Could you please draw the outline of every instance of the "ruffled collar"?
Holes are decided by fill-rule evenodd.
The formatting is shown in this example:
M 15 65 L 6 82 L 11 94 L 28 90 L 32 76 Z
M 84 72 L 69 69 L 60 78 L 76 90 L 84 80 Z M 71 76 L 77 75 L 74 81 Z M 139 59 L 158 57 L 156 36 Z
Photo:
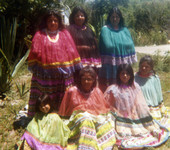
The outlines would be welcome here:
M 47 36 L 48 40 L 54 43 L 58 41 L 59 37 L 58 31 L 59 33 L 58 29 L 57 31 L 50 31 L 46 29 L 45 31 Z

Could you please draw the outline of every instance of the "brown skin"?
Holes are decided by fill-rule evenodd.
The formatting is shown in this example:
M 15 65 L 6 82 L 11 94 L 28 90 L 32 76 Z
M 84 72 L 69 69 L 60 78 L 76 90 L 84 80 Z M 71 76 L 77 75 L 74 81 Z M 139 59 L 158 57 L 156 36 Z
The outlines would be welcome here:
M 116 30 L 120 27 L 118 26 L 120 21 L 120 17 L 115 13 L 113 13 L 110 17 L 110 21 L 113 28 Z
M 49 112 L 51 107 L 49 106 L 51 105 L 47 104 L 41 103 L 39 107 L 40 111 L 44 113 L 48 113 Z
M 125 71 L 121 71 L 120 75 L 120 79 L 123 85 L 128 85 L 129 79 L 130 79 L 130 75 Z
M 86 92 L 90 92 L 92 90 L 94 82 L 94 80 L 90 74 L 89 73 L 85 73 L 81 78 L 81 86 L 83 91 Z
M 75 14 L 74 19 L 74 21 L 76 25 L 82 27 L 85 21 L 85 17 L 83 13 L 79 11 Z
M 59 23 L 58 18 L 54 17 L 55 16 L 50 16 L 47 20 L 47 29 L 52 32 L 57 31 L 59 27 Z
M 150 65 L 146 62 L 146 61 L 142 63 L 139 68 L 139 75 L 144 76 L 148 76 L 150 74 L 151 70 L 152 70 Z

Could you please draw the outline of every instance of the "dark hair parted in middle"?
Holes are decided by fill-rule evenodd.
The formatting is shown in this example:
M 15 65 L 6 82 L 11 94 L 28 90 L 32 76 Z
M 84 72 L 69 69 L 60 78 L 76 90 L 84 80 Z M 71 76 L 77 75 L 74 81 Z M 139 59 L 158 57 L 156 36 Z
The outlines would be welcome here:
M 71 15 L 70 13 L 69 22 L 71 24 L 75 24 L 74 18 L 78 11 L 79 13 L 79 11 L 84 14 L 85 18 L 84 24 L 82 25 L 84 25 L 88 22 L 88 18 L 87 14 L 83 8 L 79 6 L 75 6 L 77 7 L 73 7 L 75 8 L 73 9 Z
M 119 87 L 122 83 L 121 78 L 120 80 L 120 75 L 122 71 L 126 71 L 130 76 L 130 78 L 128 82 L 128 85 L 131 86 L 133 85 L 134 81 L 134 73 L 132 68 L 130 64 L 122 64 L 120 65 L 119 65 L 117 70 L 116 81 L 117 85 L 119 85 Z
M 77 86 L 79 89 L 83 89 L 80 87 L 82 87 L 81 83 L 81 79 L 82 77 L 85 73 L 89 73 L 92 78 L 94 79 L 94 83 L 92 88 L 96 87 L 97 81 L 97 75 L 95 71 L 92 67 L 88 66 L 87 66 L 83 68 L 82 68 L 79 73 L 78 79 Z
M 65 28 L 64 24 L 63 23 L 62 17 L 60 13 L 61 12 L 59 12 L 55 10 L 47 10 L 47 11 L 42 19 L 40 23 L 39 28 L 41 30 L 45 28 L 47 28 L 47 21 L 49 17 L 53 16 L 57 18 L 59 22 L 59 29 L 61 30 Z
M 124 24 L 124 20 L 121 12 L 119 8 L 117 7 L 115 7 L 111 9 L 108 15 L 106 23 L 107 25 L 111 23 L 110 20 L 111 15 L 114 13 L 115 13 L 119 16 L 120 20 L 119 24 L 119 28 L 121 28 L 125 26 Z

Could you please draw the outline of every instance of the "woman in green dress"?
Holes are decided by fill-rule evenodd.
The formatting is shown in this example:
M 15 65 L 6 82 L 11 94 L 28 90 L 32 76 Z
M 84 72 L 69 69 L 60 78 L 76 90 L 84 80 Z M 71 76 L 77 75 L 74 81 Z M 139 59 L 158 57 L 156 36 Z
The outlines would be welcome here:
M 154 64 L 151 56 L 147 55 L 143 56 L 145 57 L 142 57 L 139 63 L 139 72 L 137 72 L 135 76 L 135 80 L 140 86 L 146 101 L 148 106 L 149 106 L 150 112 L 153 118 L 157 120 L 163 125 L 170 130 L 170 122 L 168 108 L 164 106 L 162 91 L 161 87 L 161 83 L 158 75 L 155 74 L 154 68 Z
M 111 84 L 115 83 L 117 70 L 118 65 L 123 64 L 131 64 L 137 62 L 137 58 L 136 55 L 133 41 L 130 33 L 128 29 L 125 27 L 124 22 L 121 11 L 116 7 L 112 8 L 108 15 L 106 25 L 103 26 L 101 30 L 99 45 L 100 53 L 101 54 L 102 66 L 101 70 L 99 71 L 100 87 L 104 92 L 106 88 L 106 87 Z
M 43 94 L 45 95 L 40 96 L 37 101 L 36 104 L 36 112 L 37 112 L 31 121 L 28 125 L 25 132 L 22 137 L 21 140 L 21 144 L 18 149 L 21 150 L 33 150 L 31 149 L 37 150 L 50 149 L 54 149 L 61 150 L 66 149 L 67 145 L 67 142 L 70 132 L 69 128 L 66 126 L 60 118 L 58 114 L 56 113 L 50 98 L 47 94 Z

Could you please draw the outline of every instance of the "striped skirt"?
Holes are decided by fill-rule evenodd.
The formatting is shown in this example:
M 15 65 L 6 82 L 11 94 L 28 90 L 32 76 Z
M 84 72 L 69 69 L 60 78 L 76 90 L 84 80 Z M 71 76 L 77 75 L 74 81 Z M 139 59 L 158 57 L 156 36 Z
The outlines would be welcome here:
M 31 87 L 29 103 L 28 116 L 29 116 L 33 117 L 36 111 L 35 110 L 36 100 L 37 102 L 38 97 L 44 93 L 46 93 L 50 96 L 51 100 L 53 100 L 54 105 L 56 109 L 57 110 L 58 110 L 65 92 L 69 87 L 73 85 L 74 79 L 73 80 L 73 75 L 71 75 L 67 77 L 63 77 L 63 75 L 61 74 L 56 75 L 55 78 L 49 78 L 48 76 L 38 75 L 33 74 L 32 80 L 31 83 Z
M 163 103 L 163 102 L 159 105 L 154 107 L 150 106 L 149 105 L 150 112 L 153 118 L 158 121 L 161 125 L 165 127 L 170 131 L 170 107 L 165 107 Z
M 68 140 L 68 144 L 67 149 L 70 150 L 84 149 L 85 150 L 112 150 L 116 141 L 115 136 L 114 123 L 110 120 L 109 122 L 109 114 L 107 114 L 95 116 L 86 112 L 81 112 L 77 113 L 76 110 L 71 117 L 69 121 L 68 126 L 70 128 L 71 132 Z
M 120 117 L 113 113 L 112 119 L 115 123 L 116 136 L 117 140 L 117 145 L 121 147 L 122 148 L 129 149 L 127 148 L 140 149 L 146 147 L 155 147 L 159 146 L 168 140 L 169 135 L 169 131 L 166 128 L 162 126 L 150 116 L 143 118 L 141 118 L 134 120 L 128 118 Z

